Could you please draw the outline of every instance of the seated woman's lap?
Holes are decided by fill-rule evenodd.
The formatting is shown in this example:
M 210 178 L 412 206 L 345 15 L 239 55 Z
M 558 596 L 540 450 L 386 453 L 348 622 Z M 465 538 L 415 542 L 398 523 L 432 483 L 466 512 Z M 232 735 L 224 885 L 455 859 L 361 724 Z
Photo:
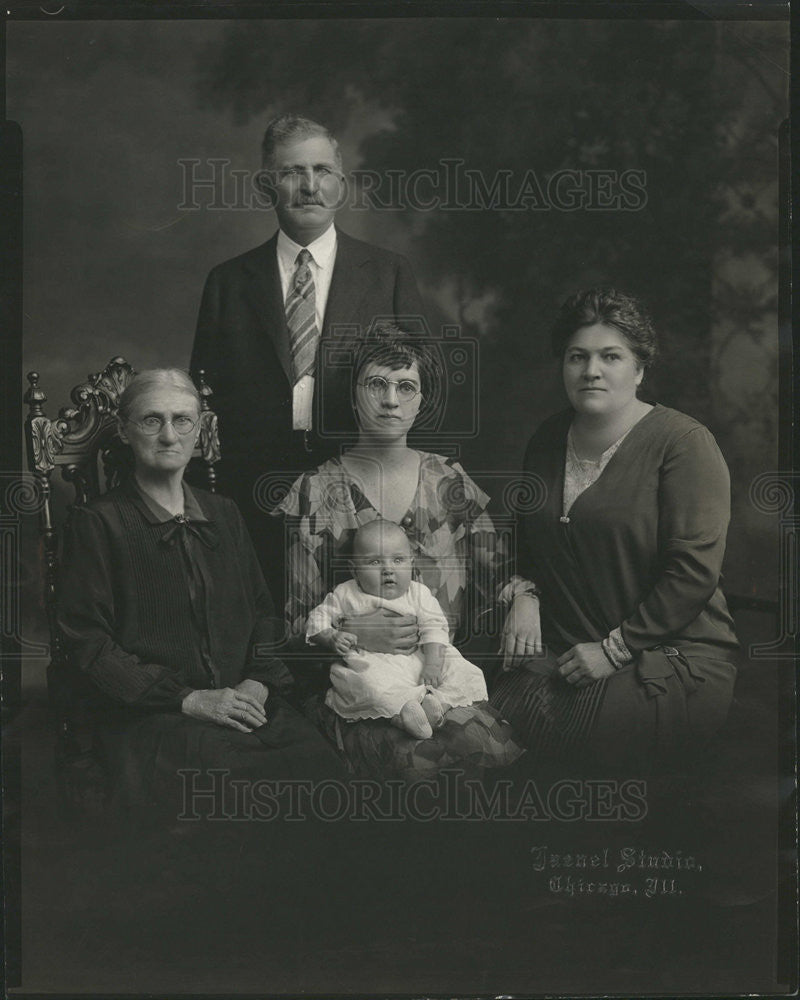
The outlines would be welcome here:
M 691 663 L 691 674 L 680 665 L 671 665 L 672 657 L 658 650 L 649 652 L 664 664 L 664 669 L 656 668 L 656 678 L 647 678 L 648 669 L 634 665 L 624 668 L 608 679 L 601 710 L 598 716 L 592 740 L 597 747 L 628 749 L 631 753 L 646 752 L 655 755 L 676 751 L 712 737 L 724 723 L 732 698 L 736 670 L 732 662 L 691 651 L 687 661 Z
M 457 769 L 475 777 L 488 770 L 510 766 L 525 753 L 524 746 L 510 724 L 487 702 L 452 709 L 446 714 L 444 724 L 425 740 L 416 739 L 383 718 L 354 720 L 341 719 L 325 702 L 325 692 L 330 686 L 328 664 L 313 664 L 314 669 L 306 670 L 303 702 L 306 715 L 344 759 L 353 775 L 384 780 L 395 778 L 411 781 L 426 779 L 445 769 Z M 499 640 L 493 636 L 475 635 L 460 650 L 469 660 L 482 669 L 488 680 L 497 666 L 498 658 L 495 654 Z
M 707 647 L 683 646 L 680 660 L 660 650 L 648 651 L 640 661 L 584 688 L 573 688 L 558 675 L 555 654 L 532 660 L 526 667 L 500 676 L 489 700 L 514 727 L 522 743 L 543 760 L 584 752 L 597 761 L 637 760 L 643 764 L 709 739 L 723 725 L 732 696 L 736 670 L 730 661 L 709 655 Z
M 280 698 L 275 696 L 265 725 L 250 733 L 173 713 L 144 713 L 130 718 L 122 726 L 118 717 L 100 728 L 112 775 L 117 778 L 124 797 L 133 805 L 164 804 L 171 806 L 178 801 L 188 780 L 198 787 L 212 787 L 211 770 L 220 770 L 232 779 L 259 780 L 311 780 L 345 776 L 346 772 L 334 751 L 311 723 Z M 201 772 L 193 778 L 191 772 Z
M 307 662 L 295 674 L 305 714 L 343 758 L 352 774 L 382 780 L 397 778 L 409 781 L 425 779 L 446 768 L 458 769 L 476 776 L 487 770 L 510 766 L 525 753 L 524 746 L 512 727 L 489 703 L 479 703 L 449 711 L 445 717 L 445 723 L 427 740 L 417 740 L 384 719 L 344 720 L 325 704 L 325 693 L 330 686 L 329 663 Z M 482 669 L 490 686 L 500 660 L 496 653 L 500 638 L 485 632 L 475 633 L 458 648 L 467 659 Z
M 446 715 L 444 722 L 429 739 L 417 740 L 385 719 L 368 719 L 351 722 L 341 719 L 321 701 L 313 700 L 309 705 L 310 714 L 327 738 L 341 749 L 355 776 L 388 779 L 397 778 L 411 782 L 433 777 L 443 769 L 457 769 L 472 777 L 478 777 L 486 770 L 507 766 L 515 762 L 524 752 L 511 726 L 486 702 L 451 709 Z

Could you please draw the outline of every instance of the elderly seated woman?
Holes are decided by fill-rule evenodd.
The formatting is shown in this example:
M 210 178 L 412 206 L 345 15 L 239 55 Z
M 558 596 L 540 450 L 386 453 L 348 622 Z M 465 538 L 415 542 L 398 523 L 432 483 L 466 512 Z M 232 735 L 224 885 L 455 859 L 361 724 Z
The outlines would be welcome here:
M 142 371 L 120 396 L 119 435 L 133 453 L 133 472 L 122 485 L 85 506 L 74 508 L 66 532 L 59 600 L 59 623 L 71 662 L 90 682 L 100 736 L 109 760 L 114 785 L 131 804 L 174 803 L 180 790 L 178 770 L 222 768 L 237 776 L 255 778 L 310 778 L 335 775 L 341 770 L 337 757 L 313 727 L 284 700 L 292 681 L 286 667 L 269 651 L 273 641 L 273 605 L 239 512 L 233 501 L 190 487 L 182 480 L 199 434 L 199 396 L 188 375 L 174 368 Z

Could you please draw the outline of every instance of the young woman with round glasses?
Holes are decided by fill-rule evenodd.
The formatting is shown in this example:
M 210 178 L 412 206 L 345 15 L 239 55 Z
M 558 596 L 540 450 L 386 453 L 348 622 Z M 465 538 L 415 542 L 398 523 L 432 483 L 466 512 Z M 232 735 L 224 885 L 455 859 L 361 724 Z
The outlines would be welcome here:
M 442 386 L 432 350 L 419 338 L 409 337 L 396 327 L 386 325 L 358 348 L 353 369 L 352 400 L 359 430 L 355 445 L 298 479 L 274 513 L 286 518 L 288 578 L 287 628 L 303 649 L 307 616 L 337 584 L 349 576 L 348 558 L 353 536 L 364 525 L 380 518 L 400 525 L 408 537 L 418 578 L 432 591 L 448 619 L 451 638 L 472 634 L 479 610 L 493 605 L 506 570 L 492 521 L 486 510 L 489 499 L 455 460 L 411 447 L 407 439 L 412 427 L 434 409 Z M 521 752 L 510 729 L 487 706 L 453 709 L 451 726 L 436 730 L 434 738 L 421 744 L 440 766 L 462 766 L 465 758 L 491 768 L 512 762 Z M 404 774 L 419 770 L 414 740 L 381 719 L 345 723 L 330 734 L 344 750 L 353 768 L 359 773 Z M 343 621 L 341 627 L 358 637 L 359 648 L 376 653 L 412 652 L 419 639 L 417 622 L 383 609 Z M 428 758 L 422 763 L 429 770 L 435 762 Z

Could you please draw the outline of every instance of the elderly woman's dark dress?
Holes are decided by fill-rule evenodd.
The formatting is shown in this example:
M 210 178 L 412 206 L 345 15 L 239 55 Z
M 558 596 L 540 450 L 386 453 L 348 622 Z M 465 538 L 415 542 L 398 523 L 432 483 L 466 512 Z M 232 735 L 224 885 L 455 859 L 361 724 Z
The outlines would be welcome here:
M 541 587 L 542 634 L 546 655 L 504 675 L 490 700 L 518 729 L 537 758 L 544 761 L 581 748 L 617 759 L 631 756 L 643 761 L 710 735 L 723 723 L 732 697 L 738 644 L 719 582 L 729 516 L 729 474 L 712 434 L 696 420 L 657 404 L 629 431 L 595 482 L 582 492 L 564 515 L 563 496 L 568 433 L 573 414 L 570 410 L 544 421 L 532 438 L 525 454 L 524 470 L 542 478 L 547 498 L 539 510 L 525 517 L 519 570 Z M 553 673 L 554 658 L 579 643 L 599 642 L 618 628 L 634 662 L 587 686 L 575 689 Z
M 177 519 L 131 482 L 83 507 L 74 509 L 65 535 L 64 570 L 60 583 L 59 622 L 72 663 L 84 673 L 97 693 L 97 719 L 116 782 L 133 802 L 172 801 L 180 786 L 178 769 L 225 768 L 238 778 L 311 778 L 338 773 L 338 760 L 315 730 L 283 698 L 291 686 L 290 673 L 272 653 L 274 609 L 241 517 L 233 501 L 184 486 L 185 516 Z M 193 690 L 230 687 L 249 677 L 268 686 L 267 724 L 249 733 L 182 715 L 182 700 Z

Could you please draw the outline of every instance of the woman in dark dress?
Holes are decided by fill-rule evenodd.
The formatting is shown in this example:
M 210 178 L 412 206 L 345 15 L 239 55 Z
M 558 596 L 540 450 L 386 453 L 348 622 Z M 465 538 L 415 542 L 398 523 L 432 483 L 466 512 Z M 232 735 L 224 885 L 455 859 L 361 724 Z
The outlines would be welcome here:
M 234 778 L 311 778 L 339 773 L 339 761 L 313 727 L 283 699 L 292 684 L 289 672 L 271 653 L 274 610 L 241 516 L 232 501 L 187 486 L 182 480 L 199 432 L 199 397 L 189 377 L 179 370 L 164 369 L 141 372 L 119 398 L 119 434 L 133 452 L 134 472 L 123 485 L 83 507 L 74 508 L 66 531 L 59 601 L 59 621 L 71 663 L 91 682 L 100 734 L 111 765 L 113 784 L 134 804 L 176 802 L 181 788 L 178 769 L 226 768 Z M 205 775 L 198 780 L 205 788 L 211 783 Z
M 536 584 L 541 593 L 512 609 L 506 649 L 509 672 L 503 675 L 491 698 L 540 759 L 588 749 L 595 760 L 636 758 L 639 762 L 690 746 L 714 733 L 726 718 L 734 684 L 737 641 L 719 584 L 730 508 L 728 470 L 714 438 L 703 425 L 676 410 L 639 400 L 637 391 L 656 351 L 655 333 L 646 311 L 635 298 L 610 289 L 594 289 L 573 295 L 563 306 L 553 333 L 554 354 L 562 359 L 563 382 L 572 408 L 543 422 L 528 444 L 523 468 L 543 481 L 545 499 L 539 509 L 525 517 L 518 571 Z

